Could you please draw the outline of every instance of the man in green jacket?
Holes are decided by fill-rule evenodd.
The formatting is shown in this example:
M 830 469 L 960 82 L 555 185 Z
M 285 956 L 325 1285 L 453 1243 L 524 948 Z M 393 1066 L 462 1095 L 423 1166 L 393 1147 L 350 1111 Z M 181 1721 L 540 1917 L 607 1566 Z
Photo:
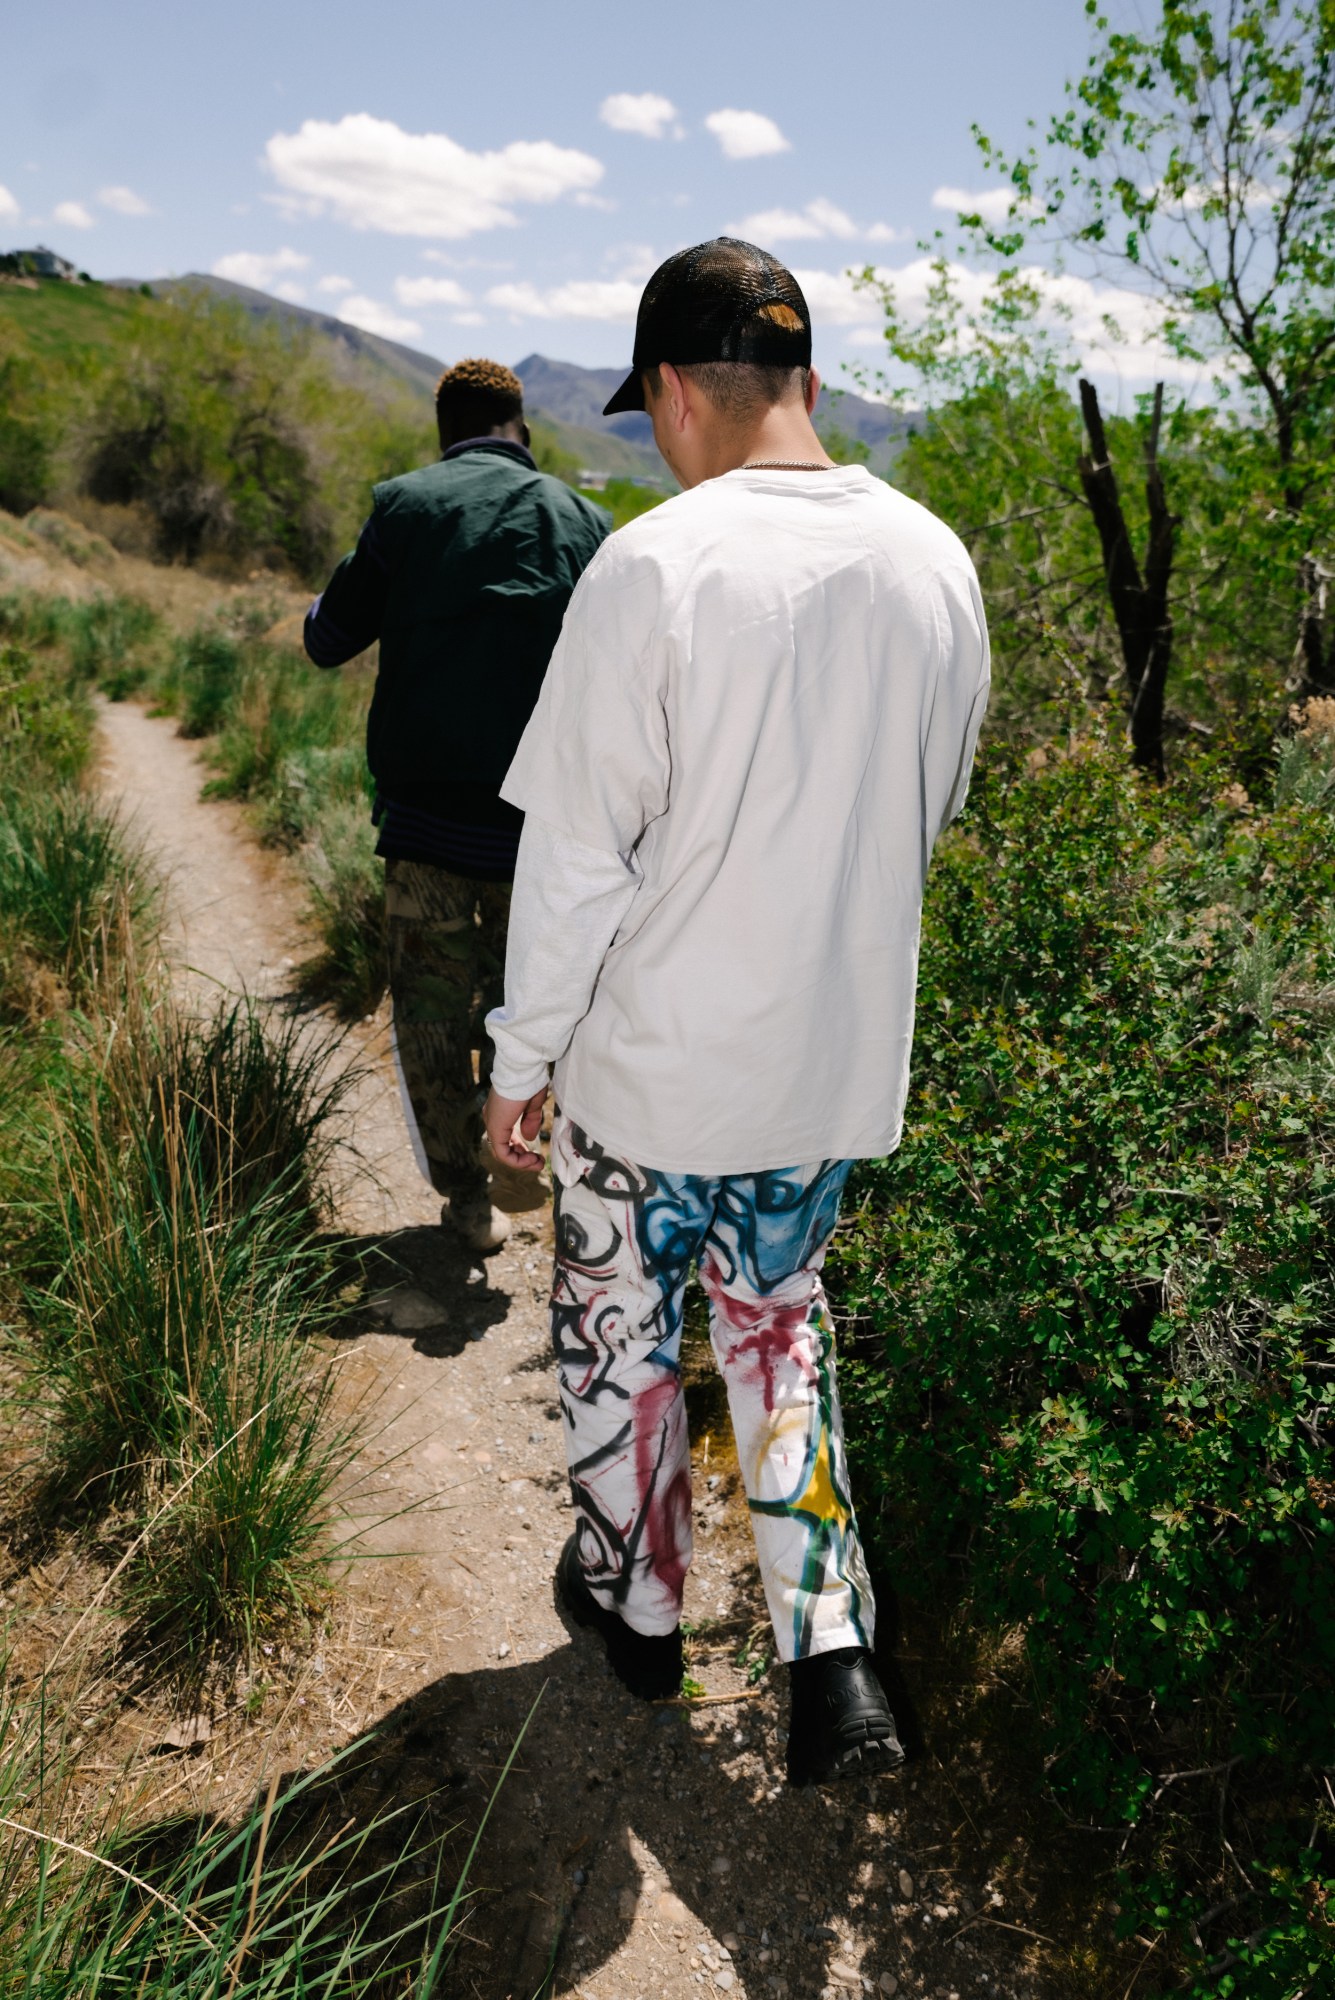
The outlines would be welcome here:
M 492 1056 L 482 1019 L 501 1000 L 510 888 L 523 817 L 498 792 L 533 709 L 572 589 L 611 527 L 610 516 L 538 469 L 530 451 L 519 377 L 491 360 L 463 360 L 441 377 L 436 400 L 441 459 L 379 486 L 355 550 L 342 561 L 305 619 L 306 652 L 318 667 L 338 667 L 379 640 L 379 668 L 368 723 L 368 760 L 376 788 L 377 853 L 385 859 L 387 938 L 396 1053 L 420 1163 L 444 1201 L 442 1216 L 475 1251 L 495 1250 L 508 1232 L 506 1217 L 494 1206 L 483 1156 L 481 1112 Z

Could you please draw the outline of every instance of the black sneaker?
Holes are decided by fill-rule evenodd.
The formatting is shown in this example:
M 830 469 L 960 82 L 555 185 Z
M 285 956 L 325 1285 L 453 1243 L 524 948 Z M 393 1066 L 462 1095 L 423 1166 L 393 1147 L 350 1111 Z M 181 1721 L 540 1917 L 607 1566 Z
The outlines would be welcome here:
M 873 1668 L 870 1651 L 851 1646 L 810 1656 L 790 1664 L 791 1709 L 787 1750 L 787 1777 L 794 1786 L 823 1782 L 856 1773 L 896 1770 L 904 1761 L 904 1753 L 886 1697 Z
M 679 1695 L 684 1668 L 681 1628 L 667 1635 L 645 1636 L 633 1630 L 614 1612 L 606 1609 L 595 1599 L 586 1582 L 578 1559 L 576 1539 L 573 1535 L 566 1542 L 558 1562 L 555 1581 L 558 1602 L 579 1625 L 593 1628 L 604 1639 L 611 1668 L 627 1689 L 641 1699 L 652 1701 Z

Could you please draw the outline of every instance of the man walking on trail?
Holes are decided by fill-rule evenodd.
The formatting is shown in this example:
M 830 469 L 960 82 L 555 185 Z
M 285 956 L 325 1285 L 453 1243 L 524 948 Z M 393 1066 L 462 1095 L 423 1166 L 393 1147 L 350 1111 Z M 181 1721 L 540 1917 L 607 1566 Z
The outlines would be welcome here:
M 504 1005 L 488 1018 L 496 1049 L 486 1121 L 495 1153 L 528 1169 L 553 1062 L 556 1247 L 552 1316 L 576 1523 L 556 1573 L 566 1610 L 601 1634 L 619 1678 L 646 1699 L 676 1692 L 682 1672 L 680 1609 L 691 1548 L 690 1469 L 679 1363 L 683 1291 L 693 1261 L 707 1294 L 778 1652 L 792 1669 L 788 1777 L 800 1784 L 903 1756 L 871 1659 L 874 1609 L 849 1488 L 822 1263 L 852 1161 L 889 1154 L 899 1142 L 907 1086 L 922 890 L 934 839 L 963 802 L 988 686 L 987 631 L 967 552 L 939 521 L 860 467 L 832 466 L 809 419 L 817 395 L 807 303 L 789 271 L 756 248 L 724 237 L 673 257 L 650 279 L 639 310 L 632 372 L 607 409 L 648 408 L 659 449 L 685 491 L 627 527 L 600 551 L 576 590 L 539 702 L 501 792 L 527 813 L 515 876 Z
M 536 468 L 523 415 L 521 382 L 509 369 L 489 360 L 463 360 L 442 376 L 435 396 L 441 460 L 379 486 L 356 548 L 340 565 L 305 619 L 305 650 L 321 668 L 341 665 L 379 639 L 379 670 L 368 723 L 367 757 L 376 786 L 377 854 L 385 859 L 385 910 L 396 1057 L 421 1164 L 444 1201 L 442 1216 L 479 1253 L 495 1250 L 509 1233 L 482 1157 L 481 1093 L 472 1063 L 477 1049 L 484 1087 L 491 1057 L 481 1020 L 501 996 L 507 913 L 523 815 L 499 796 L 500 785 L 531 713 L 572 591 L 612 523 L 604 512 Z

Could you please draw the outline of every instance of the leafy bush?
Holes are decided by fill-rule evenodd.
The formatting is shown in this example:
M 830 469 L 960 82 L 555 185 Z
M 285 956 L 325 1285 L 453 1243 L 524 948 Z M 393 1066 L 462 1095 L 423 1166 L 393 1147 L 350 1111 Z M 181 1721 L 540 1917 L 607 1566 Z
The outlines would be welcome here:
M 56 430 L 45 373 L 17 344 L 8 329 L 0 328 L 0 508 L 21 515 L 47 498 L 52 482 L 52 461 Z
M 259 556 L 312 576 L 326 567 L 336 548 L 348 539 L 370 484 L 421 461 L 429 441 L 422 413 L 414 403 L 383 405 L 335 376 L 308 338 L 293 328 L 252 321 L 243 309 L 198 294 L 141 314 L 133 342 L 118 344 L 92 372 L 83 475 L 87 491 L 104 504 L 141 506 L 155 523 L 158 551 L 164 559 L 195 562 L 208 553 L 237 560 Z
M 1335 1404 L 1335 1035 L 1335 846 L 1330 809 L 1335 746 L 1313 733 L 1283 749 L 1277 803 L 1257 808 L 1218 761 L 1159 791 L 1132 776 L 1120 749 L 1090 735 L 1018 763 L 994 751 L 977 780 L 966 828 L 947 836 L 934 863 L 924 921 L 912 1122 L 898 1156 L 857 1176 L 857 1226 L 843 1237 L 838 1274 L 860 1330 L 845 1372 L 858 1487 L 904 1571 L 941 1576 L 965 1557 L 971 1616 L 1024 1631 L 1043 1712 L 1050 1780 L 1081 1813 L 1133 1823 L 1149 1812 L 1168 1768 L 1233 1774 L 1223 1799 L 1210 1789 L 1203 1825 L 1192 1822 L 1188 1785 L 1158 1811 L 1180 1813 L 1173 1887 L 1145 1890 L 1174 1916 L 1200 1912 L 1221 1854 L 1209 1817 L 1221 1816 L 1260 1896 L 1269 1866 L 1295 1867 L 1311 1830 L 1311 1767 L 1329 1762 L 1335 1652 L 1335 1487 L 1329 1476 Z
M 159 620 L 151 608 L 138 599 L 120 595 L 100 596 L 67 607 L 65 622 L 71 661 L 76 674 L 96 682 L 111 699 L 120 701 L 142 684 L 149 670 L 149 650 L 159 635 Z

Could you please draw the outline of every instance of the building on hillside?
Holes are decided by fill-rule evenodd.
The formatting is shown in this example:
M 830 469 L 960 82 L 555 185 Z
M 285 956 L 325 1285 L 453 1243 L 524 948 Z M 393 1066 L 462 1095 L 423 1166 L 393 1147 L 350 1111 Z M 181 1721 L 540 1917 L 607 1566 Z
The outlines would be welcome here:
M 38 245 L 34 248 L 16 250 L 0 258 L 0 269 L 15 275 L 54 278 L 69 282 L 78 283 L 83 281 L 77 266 L 45 246 Z

